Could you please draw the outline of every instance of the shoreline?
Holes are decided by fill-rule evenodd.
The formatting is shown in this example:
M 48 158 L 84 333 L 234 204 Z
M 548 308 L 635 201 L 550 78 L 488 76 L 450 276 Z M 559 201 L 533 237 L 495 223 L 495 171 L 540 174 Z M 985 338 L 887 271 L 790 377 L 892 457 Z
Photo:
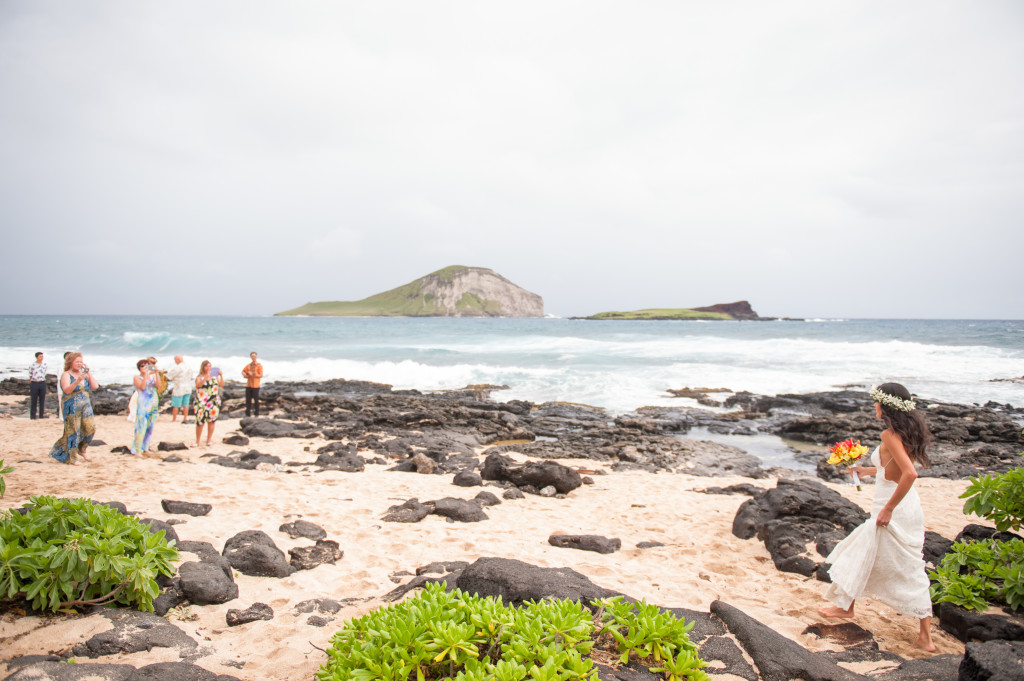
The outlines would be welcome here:
M 746 496 L 703 493 L 709 486 L 748 485 L 761 490 L 773 488 L 780 476 L 747 477 L 714 467 L 724 450 L 709 448 L 686 449 L 706 472 L 702 476 L 655 466 L 661 436 L 644 434 L 643 423 L 620 419 L 610 430 L 592 408 L 551 405 L 517 416 L 513 404 L 499 407 L 464 390 L 426 396 L 367 382 L 336 382 L 333 396 L 289 397 L 287 387 L 310 387 L 307 382 L 267 387 L 268 417 L 251 423 L 230 415 L 218 421 L 212 447 L 162 452 L 154 458 L 119 455 L 111 450 L 128 442 L 132 426 L 122 414 L 97 415 L 97 437 L 107 444 L 89 449 L 94 462 L 74 468 L 54 463 L 46 454 L 60 434 L 60 420 L 2 417 L 22 396 L 0 396 L 1 458 L 12 467 L 0 509 L 16 509 L 33 495 L 86 496 L 101 502 L 120 501 L 142 517 L 171 522 L 182 541 L 206 541 L 219 552 L 229 538 L 248 529 L 265 532 L 283 552 L 310 545 L 310 539 L 292 538 L 278 528 L 298 518 L 320 525 L 344 553 L 339 560 L 281 578 L 236 576 L 240 596 L 222 605 L 189 606 L 169 621 L 200 644 L 192 652 L 162 647 L 77 661 L 142 665 L 188 659 L 212 672 L 250 679 L 310 678 L 323 662 L 330 637 L 347 620 L 386 604 L 384 596 L 432 563 L 492 557 L 516 558 L 541 567 L 570 567 L 598 584 L 662 606 L 705 612 L 718 599 L 738 608 L 813 653 L 842 648 L 805 631 L 809 625 L 834 624 L 817 615 L 826 584 L 776 569 L 763 543 L 733 536 L 732 522 Z M 482 488 L 454 486 L 452 471 L 495 451 L 519 462 L 550 461 L 585 471 L 593 480 L 561 498 L 530 494 L 486 508 L 486 521 L 453 523 L 433 514 L 415 524 L 384 522 L 387 509 L 409 500 L 472 499 Z M 0 611 L 0 644 L 5 658 L 44 654 L 73 655 L 73 648 L 113 625 L 102 614 L 30 615 L 8 605 Z M 921 477 L 917 483 L 929 530 L 951 539 L 966 525 L 980 520 L 963 515 L 959 498 L 969 480 Z M 857 624 L 871 632 L 881 649 L 910 660 L 931 657 L 910 647 L 918 623 L 868 599 L 858 605 Z M 625 438 L 623 447 L 603 458 L 535 456 L 526 442 L 513 437 L 525 422 L 539 436 L 538 447 L 579 445 L 590 452 L 590 436 Z M 450 449 L 437 474 L 429 475 L 388 470 L 405 458 L 397 446 Z M 622 549 L 608 555 L 551 546 L 546 539 L 553 534 L 599 535 L 621 539 Z M 366 462 L 363 471 L 350 473 L 316 466 L 320 449 L 342 445 Z M 161 410 L 153 442 L 188 443 L 195 435 L 194 426 L 175 423 Z M 224 622 L 229 609 L 244 609 L 259 601 L 273 608 L 274 619 L 230 627 Z M 323 627 L 314 623 L 300 605 L 313 598 L 331 598 L 342 605 Z M 217 465 L 217 457 L 236 459 L 247 449 L 280 459 L 248 470 Z M 325 425 L 276 437 L 253 434 L 259 424 L 332 424 L 336 432 L 325 432 Z M 858 492 L 852 484 L 818 481 L 863 508 L 871 508 L 871 485 Z M 162 500 L 212 504 L 210 515 L 194 517 L 163 512 Z M 935 624 L 932 631 L 940 654 L 963 655 L 964 645 Z M 878 661 L 844 664 L 858 674 L 887 667 Z M 235 413 L 239 397 L 227 391 L 224 412 Z M 663 414 L 644 414 L 648 424 L 668 423 Z M 483 428 L 494 430 L 483 442 L 468 435 Z M 245 445 L 223 442 L 248 431 Z M 482 489 L 501 494 L 502 488 L 486 481 Z M 713 678 L 737 678 L 707 670 Z M 197 558 L 184 551 L 182 563 Z

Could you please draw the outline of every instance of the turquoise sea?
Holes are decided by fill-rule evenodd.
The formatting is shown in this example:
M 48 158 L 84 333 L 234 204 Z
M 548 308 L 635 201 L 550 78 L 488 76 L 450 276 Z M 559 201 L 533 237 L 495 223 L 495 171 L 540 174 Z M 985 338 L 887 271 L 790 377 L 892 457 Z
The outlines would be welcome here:
M 704 387 L 769 394 L 821 391 L 847 385 L 869 385 L 888 380 L 900 381 L 921 397 L 963 403 L 1001 402 L 1024 406 L 1024 383 L 992 380 L 1024 376 L 1024 321 L 892 320 L 835 319 L 749 322 L 715 321 L 596 321 L 557 319 L 333 318 L 122 316 L 0 316 L 0 377 L 24 376 L 36 350 L 45 352 L 51 373 L 65 350 L 79 350 L 102 383 L 128 383 L 139 358 L 154 354 L 166 368 L 179 353 L 196 367 L 206 358 L 237 379 L 250 351 L 258 351 L 268 380 L 360 379 L 423 390 L 453 388 L 482 383 L 508 385 L 510 389 L 493 393 L 494 399 L 559 400 L 586 403 L 623 413 L 645 405 L 685 404 L 664 392 L 669 388 Z

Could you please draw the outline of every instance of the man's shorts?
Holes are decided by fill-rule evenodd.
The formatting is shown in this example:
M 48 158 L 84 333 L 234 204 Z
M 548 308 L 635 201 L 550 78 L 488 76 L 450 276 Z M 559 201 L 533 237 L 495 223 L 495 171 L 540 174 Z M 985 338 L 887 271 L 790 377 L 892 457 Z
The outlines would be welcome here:
M 180 396 L 172 395 L 172 399 L 171 406 L 180 408 L 181 407 L 188 407 L 190 403 L 191 394 L 185 394 Z

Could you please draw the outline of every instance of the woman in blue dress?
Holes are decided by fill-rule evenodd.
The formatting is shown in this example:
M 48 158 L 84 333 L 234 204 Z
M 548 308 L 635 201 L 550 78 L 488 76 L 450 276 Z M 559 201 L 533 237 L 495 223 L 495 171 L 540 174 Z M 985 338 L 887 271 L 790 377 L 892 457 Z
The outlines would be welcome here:
M 133 382 L 137 396 L 133 442 L 130 451 L 133 455 L 139 456 L 149 450 L 151 437 L 158 412 L 159 397 L 157 393 L 157 374 L 149 359 L 142 359 L 137 362 L 138 375 L 134 377 Z
M 62 395 L 62 417 L 64 421 L 64 430 L 62 436 L 53 446 L 49 454 L 59 462 L 74 465 L 82 465 L 78 458 L 88 462 L 86 450 L 95 435 L 95 425 L 89 390 L 94 390 L 100 387 L 95 377 L 84 363 L 81 353 L 69 353 L 65 358 L 64 369 L 59 382 L 59 388 Z

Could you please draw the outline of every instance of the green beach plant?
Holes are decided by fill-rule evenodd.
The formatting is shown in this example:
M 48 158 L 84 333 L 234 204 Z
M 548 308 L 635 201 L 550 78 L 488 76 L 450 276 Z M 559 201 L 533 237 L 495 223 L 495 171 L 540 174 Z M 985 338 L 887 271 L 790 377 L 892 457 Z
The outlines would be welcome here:
M 24 598 L 36 609 L 53 611 L 76 606 L 120 604 L 151 611 L 160 589 L 155 579 L 160 575 L 171 576 L 175 573 L 171 563 L 178 559 L 178 552 L 161 531 L 154 533 L 138 519 L 123 515 L 114 509 L 87 499 L 66 499 L 44 496 L 32 496 L 30 508 L 22 512 L 9 512 L 0 517 L 0 599 Z
M 1015 539 L 1008 541 L 975 541 L 954 543 L 937 568 L 928 572 L 931 583 L 931 596 L 934 603 L 949 602 L 969 610 L 985 611 L 991 603 L 1004 603 L 1014 610 L 1024 609 L 1024 541 Z
M 1018 467 L 1000 475 L 984 476 L 977 478 L 971 478 L 971 483 L 960 498 L 966 498 L 963 512 L 984 517 L 993 522 L 999 531 L 1016 531 L 1024 527 L 1024 467 Z
M 526 602 L 518 608 L 504 604 L 501 598 L 480 597 L 457 590 L 448 592 L 443 584 L 431 584 L 415 597 L 376 610 L 349 622 L 332 637 L 327 660 L 316 676 L 321 681 L 367 681 L 371 679 L 431 681 L 448 678 L 458 681 L 596 681 L 597 673 L 591 654 L 597 647 L 626 661 L 633 657 L 662 672 L 673 681 L 705 679 L 702 662 L 686 633 L 692 625 L 643 602 L 634 607 L 618 598 L 592 602 L 598 614 L 593 614 L 576 601 L 550 599 Z
M 4 461 L 0 458 L 0 499 L 4 496 L 6 489 L 6 484 L 5 480 L 3 476 L 15 470 L 11 467 L 5 466 Z
M 955 542 L 936 569 L 929 571 L 931 598 L 934 603 L 948 602 L 970 610 L 984 611 L 992 603 L 1004 603 L 1014 610 L 1024 609 L 1024 541 L 1017 539 L 1002 541 L 990 539 L 982 541 Z M 960 498 L 967 498 L 963 511 L 984 517 L 994 523 L 999 531 L 1018 530 L 1024 525 L 1024 468 L 1017 468 L 1000 475 L 971 478 L 971 484 Z

